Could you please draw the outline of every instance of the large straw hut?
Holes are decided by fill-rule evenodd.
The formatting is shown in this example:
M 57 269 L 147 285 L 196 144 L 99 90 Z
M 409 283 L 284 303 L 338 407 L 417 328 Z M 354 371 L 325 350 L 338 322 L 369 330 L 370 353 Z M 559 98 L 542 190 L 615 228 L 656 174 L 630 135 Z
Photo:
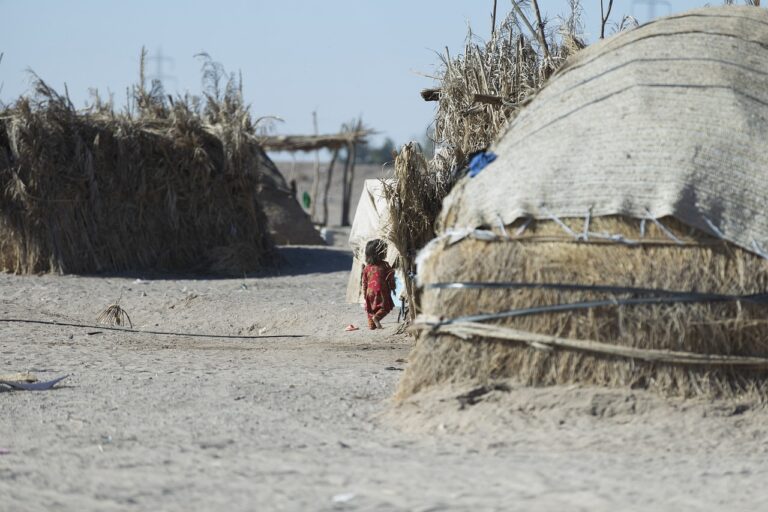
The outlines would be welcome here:
M 439 221 L 439 236 L 422 251 L 417 262 L 424 315 L 415 323 L 420 333 L 399 391 L 402 397 L 438 382 L 514 378 L 535 385 L 575 382 L 649 388 L 676 395 L 726 396 L 749 392 L 765 397 L 768 372 L 768 324 L 766 320 L 768 221 L 764 198 L 768 197 L 768 152 L 768 13 L 760 9 L 728 7 L 696 10 L 658 20 L 589 47 L 569 59 L 491 148 L 498 158 L 473 178 L 464 177 L 445 199 Z
M 38 80 L 33 98 L 22 98 L 0 113 L 0 270 L 25 273 L 54 271 L 76 273 L 127 271 L 192 271 L 237 273 L 258 270 L 274 261 L 273 244 L 258 197 L 260 170 L 269 160 L 254 139 L 250 116 L 235 88 L 229 87 L 222 96 L 209 96 L 204 105 L 196 98 L 167 99 L 158 86 L 150 91 L 138 86 L 135 91 L 136 112 L 115 113 L 109 105 L 96 104 L 86 111 L 76 110 L 69 100 Z

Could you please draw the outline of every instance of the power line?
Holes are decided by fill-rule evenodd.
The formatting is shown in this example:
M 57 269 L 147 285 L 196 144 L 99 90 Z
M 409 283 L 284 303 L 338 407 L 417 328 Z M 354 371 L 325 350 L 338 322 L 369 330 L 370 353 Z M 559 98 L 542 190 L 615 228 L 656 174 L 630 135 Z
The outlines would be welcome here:
M 647 21 L 654 20 L 657 16 L 657 6 L 662 6 L 666 7 L 667 14 L 670 14 L 672 9 L 670 1 L 664 0 L 632 0 L 632 13 L 634 17 L 636 13 L 635 8 L 637 6 L 647 6 L 647 14 L 648 18 Z
M 103 330 L 114 331 L 136 334 L 145 334 L 171 336 L 188 337 L 214 338 L 229 339 L 262 339 L 285 338 L 304 338 L 306 335 L 239 335 L 217 334 L 197 333 L 166 331 L 142 330 L 129 328 L 99 325 L 95 325 L 67 322 L 29 319 L 7 318 L 0 318 L 0 323 L 20 323 L 46 325 L 68 327 L 85 328 L 97 331 Z
M 159 47 L 155 55 L 147 59 L 147 60 L 155 63 L 155 73 L 149 76 L 150 80 L 157 80 L 161 82 L 165 82 L 169 81 L 175 83 L 178 81 L 175 75 L 165 73 L 165 67 L 166 63 L 169 64 L 171 69 L 175 69 L 175 59 L 164 55 L 162 47 Z

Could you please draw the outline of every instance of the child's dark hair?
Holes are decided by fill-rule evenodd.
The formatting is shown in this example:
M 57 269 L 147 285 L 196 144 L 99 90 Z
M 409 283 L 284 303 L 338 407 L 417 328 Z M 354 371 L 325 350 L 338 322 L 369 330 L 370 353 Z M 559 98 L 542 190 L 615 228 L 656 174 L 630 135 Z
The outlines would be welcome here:
M 387 251 L 387 244 L 381 238 L 368 241 L 365 248 L 365 260 L 367 264 L 379 264 L 385 259 Z

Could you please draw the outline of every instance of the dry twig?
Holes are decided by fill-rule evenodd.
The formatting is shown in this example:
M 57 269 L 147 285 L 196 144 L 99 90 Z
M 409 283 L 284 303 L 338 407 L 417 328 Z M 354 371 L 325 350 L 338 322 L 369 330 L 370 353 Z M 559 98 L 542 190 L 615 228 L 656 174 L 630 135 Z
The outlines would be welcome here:
M 97 318 L 97 323 L 102 325 L 115 326 L 123 326 L 127 325 L 132 329 L 132 322 L 127 312 L 118 304 L 115 303 L 108 306 L 101 312 Z
M 608 20 L 609 19 L 613 4 L 613 0 L 609 0 L 608 7 L 604 14 L 603 0 L 600 0 L 601 18 L 601 26 L 600 39 L 604 39 L 605 35 L 605 27 Z

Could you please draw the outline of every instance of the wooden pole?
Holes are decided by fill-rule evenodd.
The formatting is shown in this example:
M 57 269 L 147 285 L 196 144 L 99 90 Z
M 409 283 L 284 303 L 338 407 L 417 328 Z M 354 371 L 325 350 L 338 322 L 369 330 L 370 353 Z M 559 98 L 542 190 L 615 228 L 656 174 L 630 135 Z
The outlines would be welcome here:
M 351 157 L 350 142 L 346 146 L 346 153 L 347 153 L 343 171 L 341 184 L 342 192 L 342 206 L 340 224 L 342 226 L 348 226 L 348 210 L 347 187 L 349 173 L 351 162 Z
M 314 222 L 316 219 L 316 206 L 319 189 L 320 173 L 319 150 L 315 150 L 315 155 L 314 177 L 313 181 L 310 210 L 310 217 Z M 312 111 L 314 134 L 318 136 L 317 111 Z
M 428 89 L 423 89 L 420 93 L 421 97 L 426 101 L 439 101 L 440 97 L 441 89 L 439 88 L 430 88 Z
M 325 185 L 324 189 L 323 204 L 323 210 L 322 225 L 327 227 L 328 223 L 328 198 L 331 185 L 332 178 L 334 166 L 338 156 L 339 150 L 340 149 L 336 149 L 333 154 L 327 173 Z
M 536 0 L 532 0 L 536 11 L 540 30 L 535 29 L 527 18 L 524 13 L 515 0 L 513 0 L 512 5 L 519 19 L 521 19 L 531 33 L 533 38 L 538 40 L 543 51 L 546 60 L 549 61 L 549 52 L 546 40 L 544 37 L 543 24 L 540 18 L 540 14 Z
M 351 160 L 350 167 L 348 178 L 347 188 L 346 195 L 347 199 L 346 204 L 346 216 L 344 220 L 343 226 L 350 226 L 351 224 L 349 218 L 351 207 L 352 190 L 354 181 L 354 176 L 356 156 L 356 148 L 357 144 L 353 141 L 350 145 L 351 150 L 350 162 Z
M 532 0 L 532 2 L 537 20 L 540 42 L 543 48 L 544 55 L 549 65 L 550 56 L 545 34 L 544 29 L 545 27 L 541 15 L 537 0 Z
M 497 0 L 494 0 L 493 4 L 492 17 L 492 26 L 491 35 L 492 39 L 495 34 L 496 21 L 497 5 Z

